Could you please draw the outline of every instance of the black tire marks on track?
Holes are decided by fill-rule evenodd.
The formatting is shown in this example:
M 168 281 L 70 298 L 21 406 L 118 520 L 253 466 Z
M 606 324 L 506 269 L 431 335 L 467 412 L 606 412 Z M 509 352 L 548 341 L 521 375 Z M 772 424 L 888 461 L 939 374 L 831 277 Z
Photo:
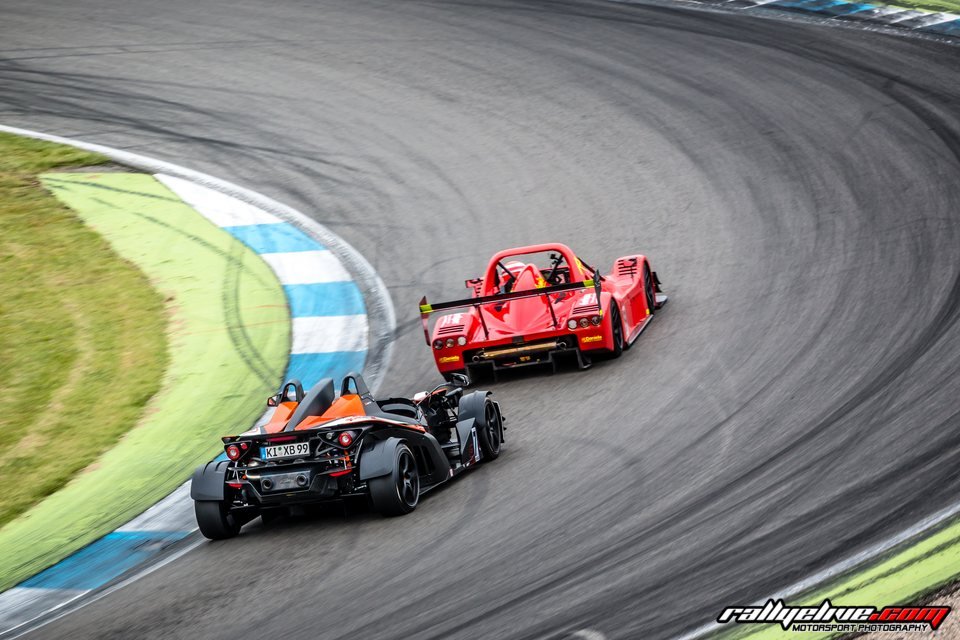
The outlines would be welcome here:
M 239 300 L 241 279 L 247 276 L 262 286 L 273 286 L 272 282 L 264 279 L 245 264 L 244 260 L 248 251 L 241 241 L 231 236 L 228 251 L 224 250 L 198 236 L 191 234 L 156 217 L 138 211 L 125 211 L 130 214 L 183 236 L 201 249 L 214 253 L 225 261 L 226 269 L 223 278 L 223 287 L 221 302 L 225 314 L 227 333 L 232 345 L 248 369 L 268 388 L 274 388 L 280 383 L 272 373 L 270 365 L 250 336 L 244 325 Z M 122 189 L 92 182 L 61 181 L 50 177 L 47 181 L 56 189 L 69 191 L 71 186 L 79 184 L 89 188 L 95 188 L 168 201 L 189 207 L 179 199 L 162 197 L 152 194 Z M 116 208 L 113 204 L 98 198 L 92 199 L 100 205 L 112 209 Z

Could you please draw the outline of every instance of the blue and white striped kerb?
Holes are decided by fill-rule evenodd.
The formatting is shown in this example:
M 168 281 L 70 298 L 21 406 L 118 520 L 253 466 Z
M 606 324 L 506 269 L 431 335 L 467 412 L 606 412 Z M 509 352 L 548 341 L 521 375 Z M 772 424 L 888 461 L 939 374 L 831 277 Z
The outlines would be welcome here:
M 0 638 L 15 637 L 29 628 L 32 622 L 67 606 L 94 590 L 101 588 L 185 538 L 196 528 L 188 482 L 136 518 L 49 568 L 0 594 Z
M 722 5 L 730 8 L 743 10 L 764 9 L 816 14 L 829 19 L 890 27 L 939 36 L 960 37 L 960 15 L 951 13 L 922 10 L 870 2 L 862 2 L 855 0 L 695 0 L 705 4 Z
M 155 177 L 210 221 L 242 241 L 268 263 L 284 288 L 292 319 L 292 343 L 287 378 L 299 378 L 307 388 L 323 377 L 338 378 L 351 371 L 362 371 L 368 350 L 368 321 L 361 292 L 336 256 L 320 243 L 289 222 L 231 196 L 193 182 L 158 173 Z M 188 481 L 137 518 L 28 580 L 0 594 L 0 638 L 13 637 L 30 627 L 31 623 L 108 584 L 187 537 L 196 527 Z M 185 553 L 191 546 L 176 552 Z
M 222 193 L 183 179 L 157 173 L 159 180 L 206 218 L 240 240 L 263 258 L 274 271 L 283 287 L 290 306 L 292 325 L 292 345 L 287 378 L 299 378 L 306 389 L 321 378 L 330 376 L 336 379 L 353 370 L 362 370 L 367 354 L 368 323 L 362 294 L 335 254 L 292 224 L 258 208 Z

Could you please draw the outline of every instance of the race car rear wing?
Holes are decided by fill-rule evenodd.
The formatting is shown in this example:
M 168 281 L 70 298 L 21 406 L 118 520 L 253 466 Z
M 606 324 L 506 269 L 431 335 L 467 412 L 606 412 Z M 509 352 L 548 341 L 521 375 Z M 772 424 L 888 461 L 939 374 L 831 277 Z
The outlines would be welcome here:
M 483 316 L 483 306 L 487 304 L 525 298 L 543 296 L 548 306 L 555 326 L 559 325 L 549 295 L 562 292 L 594 288 L 596 292 L 597 308 L 602 316 L 601 297 L 601 276 L 594 270 L 594 277 L 580 282 L 569 283 L 522 291 L 517 291 L 433 304 L 428 303 L 425 295 L 420 302 L 420 313 L 426 344 L 430 344 L 428 321 L 429 315 L 435 312 L 468 307 L 477 307 L 478 315 L 486 337 L 490 337 Z

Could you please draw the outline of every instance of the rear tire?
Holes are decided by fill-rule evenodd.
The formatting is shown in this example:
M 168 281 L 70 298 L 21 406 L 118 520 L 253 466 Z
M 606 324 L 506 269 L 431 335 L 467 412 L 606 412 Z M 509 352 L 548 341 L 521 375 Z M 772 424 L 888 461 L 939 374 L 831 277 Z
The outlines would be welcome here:
M 655 314 L 656 296 L 655 287 L 649 266 L 645 265 L 644 268 L 644 288 L 645 298 L 649 315 Z
M 415 458 L 410 448 L 404 444 L 399 444 L 395 450 L 393 473 L 369 480 L 368 484 L 370 495 L 374 510 L 385 516 L 390 517 L 404 515 L 413 511 L 418 505 L 420 481 Z
M 195 513 L 200 532 L 207 538 L 213 540 L 220 540 L 232 538 L 238 534 L 241 528 L 241 524 L 230 512 L 228 503 L 221 501 L 210 501 L 196 500 L 195 505 Z
M 611 327 L 613 338 L 613 347 L 609 353 L 612 358 L 616 358 L 620 357 L 624 349 L 624 342 L 623 327 L 617 303 L 613 300 L 610 307 Z

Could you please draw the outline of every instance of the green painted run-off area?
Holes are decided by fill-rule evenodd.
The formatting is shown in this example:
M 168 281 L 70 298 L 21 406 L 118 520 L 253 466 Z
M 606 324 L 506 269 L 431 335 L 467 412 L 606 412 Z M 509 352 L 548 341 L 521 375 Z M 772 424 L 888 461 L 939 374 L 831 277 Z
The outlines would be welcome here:
M 0 529 L 0 589 L 8 588 L 130 520 L 185 481 L 194 467 L 221 452 L 218 436 L 246 429 L 264 411 L 264 399 L 280 384 L 290 346 L 290 316 L 280 284 L 265 263 L 244 245 L 196 213 L 150 175 L 117 173 L 42 175 L 42 183 L 108 241 L 115 252 L 138 267 L 161 296 L 167 312 L 168 362 L 160 390 L 146 405 L 135 427 L 88 467 L 74 475 L 68 483 Z M 58 408 L 69 416 L 69 405 Z

